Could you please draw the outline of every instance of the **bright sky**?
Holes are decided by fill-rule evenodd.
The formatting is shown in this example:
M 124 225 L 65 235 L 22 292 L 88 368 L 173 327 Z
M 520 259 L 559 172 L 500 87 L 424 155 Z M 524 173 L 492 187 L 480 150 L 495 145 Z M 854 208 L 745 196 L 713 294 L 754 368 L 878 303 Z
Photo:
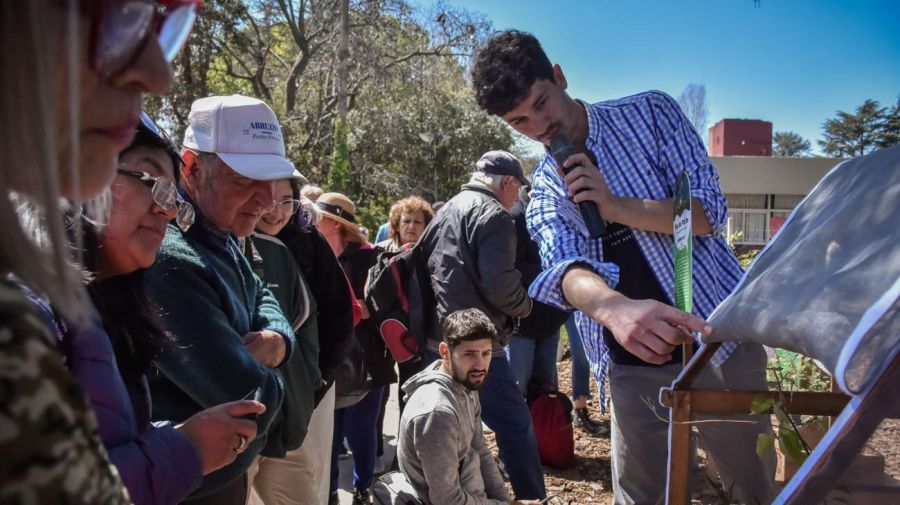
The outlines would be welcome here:
M 535 33 L 553 63 L 559 63 L 567 77 L 570 95 L 590 102 L 616 98 L 651 89 L 663 90 L 676 98 L 690 82 L 705 84 L 709 109 L 709 126 L 724 118 L 762 119 L 772 122 L 774 131 L 794 131 L 810 141 L 817 153 L 822 123 L 840 110 L 851 112 L 869 98 L 892 106 L 900 95 L 900 0 L 760 0 L 758 7 L 750 0 L 450 0 L 451 4 L 485 14 L 498 30 L 514 28 Z

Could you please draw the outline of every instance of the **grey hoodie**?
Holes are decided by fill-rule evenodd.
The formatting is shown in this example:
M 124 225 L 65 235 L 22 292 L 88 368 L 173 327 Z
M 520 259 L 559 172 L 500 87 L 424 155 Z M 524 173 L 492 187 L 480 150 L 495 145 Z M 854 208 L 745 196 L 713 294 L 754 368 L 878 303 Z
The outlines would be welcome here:
M 480 414 L 481 410 L 477 392 L 470 391 L 441 370 L 441 361 L 437 361 L 411 378 L 402 387 L 407 403 L 400 421 L 400 435 L 398 449 L 399 467 L 425 503 L 435 505 L 473 505 L 510 503 L 497 464 L 484 442 Z

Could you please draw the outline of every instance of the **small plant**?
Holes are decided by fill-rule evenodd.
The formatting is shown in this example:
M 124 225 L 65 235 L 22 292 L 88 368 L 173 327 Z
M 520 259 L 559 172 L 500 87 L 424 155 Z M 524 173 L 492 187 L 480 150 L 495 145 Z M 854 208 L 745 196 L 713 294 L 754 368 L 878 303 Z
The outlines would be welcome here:
M 743 231 L 737 231 L 726 237 L 727 242 L 731 245 L 732 249 L 741 265 L 745 270 L 748 268 L 760 251 L 761 249 L 757 247 L 737 245 L 733 243 L 743 239 L 744 235 Z
M 798 391 L 826 392 L 830 390 L 831 382 L 830 376 L 821 369 L 812 358 L 807 356 L 782 349 L 777 349 L 767 371 L 767 378 L 770 387 L 778 387 L 782 390 L 793 392 Z
M 751 414 L 763 414 L 771 411 L 777 422 L 772 425 L 774 435 L 764 434 L 758 435 L 756 451 L 761 458 L 771 451 L 777 438 L 781 451 L 798 464 L 802 464 L 811 453 L 811 449 L 801 435 L 799 426 L 811 423 L 819 423 L 823 429 L 827 425 L 823 416 L 788 415 L 784 408 L 787 396 L 798 391 L 827 392 L 830 387 L 830 377 L 818 367 L 811 358 L 778 348 L 767 369 L 767 378 L 770 388 L 780 393 L 774 398 L 760 394 L 752 401 Z

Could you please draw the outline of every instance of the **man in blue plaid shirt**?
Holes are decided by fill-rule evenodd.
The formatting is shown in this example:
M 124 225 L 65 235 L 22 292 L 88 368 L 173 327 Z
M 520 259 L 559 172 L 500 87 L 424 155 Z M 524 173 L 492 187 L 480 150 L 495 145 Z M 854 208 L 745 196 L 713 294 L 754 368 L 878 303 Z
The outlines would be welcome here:
M 659 389 L 671 383 L 681 369 L 681 345 L 693 331 L 708 334 L 713 330 L 703 319 L 731 292 L 743 271 L 721 234 L 727 220 L 727 206 L 718 184 L 718 176 L 699 138 L 675 102 L 662 92 L 649 92 L 593 105 L 570 98 L 565 91 L 567 83 L 559 65 L 552 65 L 535 37 L 524 32 L 506 31 L 491 38 L 476 56 L 471 82 L 480 108 L 501 118 L 519 132 L 547 146 L 560 133 L 570 139 L 577 151 L 564 162 L 566 167 L 578 166 L 565 176 L 548 152 L 536 170 L 527 217 L 529 231 L 539 245 L 544 269 L 528 290 L 535 299 L 576 313 L 577 323 L 602 394 L 608 365 L 612 403 L 612 471 L 616 504 L 656 503 L 664 497 L 666 481 L 667 437 L 666 411 L 656 407 Z M 769 503 L 774 496 L 773 458 L 759 459 L 755 452 L 757 434 L 769 431 L 767 416 L 737 416 L 741 423 L 715 422 L 697 424 L 701 438 L 718 468 L 725 489 L 733 488 L 738 501 Z M 691 182 L 694 247 L 694 315 L 672 308 L 674 298 L 673 265 L 673 196 L 676 179 L 686 170 Z M 765 389 L 766 354 L 760 345 L 725 345 L 713 360 L 714 367 L 697 379 L 700 387 L 728 387 L 732 389 Z M 593 200 L 608 224 L 601 239 L 590 239 L 576 203 Z

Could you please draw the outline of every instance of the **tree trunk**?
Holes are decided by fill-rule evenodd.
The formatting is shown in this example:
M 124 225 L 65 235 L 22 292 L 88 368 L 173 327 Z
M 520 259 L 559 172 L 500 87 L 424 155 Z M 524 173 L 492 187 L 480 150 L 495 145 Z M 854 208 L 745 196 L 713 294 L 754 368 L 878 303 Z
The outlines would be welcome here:
M 338 53 L 337 91 L 338 101 L 338 117 L 345 121 L 348 108 L 347 84 L 348 78 L 349 42 L 349 0 L 340 0 L 340 41 Z

